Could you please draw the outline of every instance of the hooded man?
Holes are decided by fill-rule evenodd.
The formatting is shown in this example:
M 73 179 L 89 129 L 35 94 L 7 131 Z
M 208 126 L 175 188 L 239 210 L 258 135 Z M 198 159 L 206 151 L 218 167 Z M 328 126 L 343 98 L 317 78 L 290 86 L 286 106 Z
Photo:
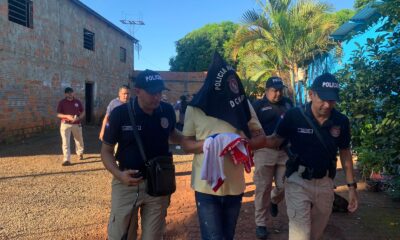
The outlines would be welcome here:
M 242 198 L 245 189 L 244 168 L 242 164 L 237 165 L 232 161 L 231 157 L 226 155 L 223 160 L 223 167 L 225 176 L 226 176 L 224 184 L 219 187 L 217 191 L 214 191 L 207 181 L 201 179 L 201 170 L 204 160 L 203 145 L 206 138 L 212 135 L 223 133 L 235 133 L 240 135 L 245 138 L 253 136 L 262 136 L 262 127 L 258 121 L 253 109 L 248 101 L 239 77 L 231 66 L 227 65 L 218 53 L 215 53 L 212 64 L 209 68 L 204 84 L 197 94 L 189 104 L 186 111 L 183 132 L 184 138 L 182 144 L 183 149 L 189 153 L 195 153 L 192 166 L 191 185 L 195 192 L 196 203 L 202 238 L 205 239 L 233 239 L 237 220 L 240 210 Z M 215 161 L 219 156 L 215 153 Z

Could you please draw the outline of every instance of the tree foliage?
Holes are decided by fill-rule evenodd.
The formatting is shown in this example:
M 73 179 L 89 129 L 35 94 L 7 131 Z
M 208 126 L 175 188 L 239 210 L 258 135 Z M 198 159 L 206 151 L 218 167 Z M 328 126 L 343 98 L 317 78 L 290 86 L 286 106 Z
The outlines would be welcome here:
M 392 24 L 397 24 L 399 11 L 392 4 L 399 0 L 386 0 L 380 7 L 380 11 L 391 14 L 383 28 L 389 31 L 387 34 L 378 36 L 374 39 L 370 38 L 365 46 L 358 45 L 358 49 L 355 50 L 350 63 L 337 73 L 337 77 L 341 80 L 343 91 L 341 91 L 343 101 L 339 106 L 352 120 L 352 125 L 353 145 L 358 155 L 358 160 L 365 176 L 367 176 L 373 171 L 385 171 L 390 174 L 399 174 L 400 168 L 400 70 L 399 66 L 400 62 L 400 40 L 399 27 L 395 28 Z M 400 187 L 396 191 L 400 195 Z
M 355 0 L 353 7 L 357 10 L 360 10 L 365 7 L 368 3 L 376 1 L 374 0 Z
M 279 73 L 289 69 L 292 89 L 294 89 L 294 83 L 296 79 L 298 68 L 311 59 L 316 55 L 327 52 L 333 43 L 329 38 L 329 34 L 338 26 L 326 17 L 326 13 L 329 9 L 328 4 L 307 0 L 300 0 L 296 1 L 286 0 L 267 0 L 264 4 L 260 3 L 261 9 L 261 13 L 254 10 L 247 11 L 244 15 L 244 25 L 240 31 L 236 34 L 236 45 L 233 54 L 240 59 L 240 63 L 251 67 L 254 72 L 260 69 L 262 70 L 254 75 L 259 76 L 264 76 L 272 73 Z
M 383 3 L 377 5 L 378 11 L 379 11 L 381 15 L 386 16 L 388 17 L 387 22 L 384 24 L 382 29 L 388 31 L 393 32 L 395 38 L 399 32 L 400 10 L 400 0 L 383 0 Z M 397 26 L 397 32 L 395 28 L 395 27 Z
M 238 28 L 238 25 L 231 22 L 223 22 L 220 24 L 209 24 L 188 34 L 183 38 L 176 42 L 176 48 L 177 56 L 170 58 L 169 62 L 171 71 L 206 71 L 211 61 L 214 51 L 217 51 L 226 57 L 230 55 L 229 50 L 224 47 L 224 44 L 232 38 Z M 229 57 L 227 60 L 229 63 Z
M 327 18 L 336 24 L 338 28 L 340 26 L 349 20 L 355 13 L 355 11 L 350 9 L 343 9 L 336 12 L 330 13 L 327 14 Z

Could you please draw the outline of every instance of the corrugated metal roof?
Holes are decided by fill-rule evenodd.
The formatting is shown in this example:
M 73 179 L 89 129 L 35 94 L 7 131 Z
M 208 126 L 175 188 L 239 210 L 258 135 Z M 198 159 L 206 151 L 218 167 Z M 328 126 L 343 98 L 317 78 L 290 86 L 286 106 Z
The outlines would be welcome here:
M 353 30 L 356 26 L 360 24 L 361 23 L 351 22 L 347 22 L 342 25 L 330 35 L 334 38 L 338 38 L 343 37 L 348 33 Z
M 92 9 L 87 6 L 80 1 L 78 0 L 70 0 L 74 3 L 80 7 L 87 11 L 91 14 L 98 18 L 102 21 L 106 23 L 108 25 L 113 28 L 117 31 L 131 40 L 135 43 L 139 42 L 138 40 L 120 28 L 102 16 L 96 12 Z
M 369 6 L 367 6 L 355 14 L 350 20 L 353 21 L 365 21 L 375 14 L 377 11 L 377 9 Z
M 381 1 L 376 1 L 378 2 L 368 4 L 362 9 L 358 12 L 347 22 L 342 25 L 330 35 L 330 36 L 336 40 L 340 40 L 342 39 L 356 27 L 364 23 L 370 18 L 376 14 L 377 14 L 377 10 L 374 6 L 374 4 L 381 4 Z

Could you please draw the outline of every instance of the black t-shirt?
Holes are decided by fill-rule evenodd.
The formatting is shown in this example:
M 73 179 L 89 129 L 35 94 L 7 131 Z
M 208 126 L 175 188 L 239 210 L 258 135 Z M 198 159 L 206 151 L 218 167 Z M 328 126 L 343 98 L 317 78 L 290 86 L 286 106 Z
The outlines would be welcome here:
M 146 114 L 139 106 L 136 97 L 134 103 L 134 115 L 139 134 L 141 138 L 147 159 L 150 159 L 159 156 L 170 156 L 168 138 L 175 127 L 176 121 L 175 113 L 173 107 L 169 104 L 161 101 L 159 107 L 155 109 L 152 115 Z M 119 162 L 120 169 L 135 169 L 143 171 L 145 166 L 135 139 L 131 122 L 129 117 L 128 110 L 129 104 L 123 104 L 123 105 L 116 107 L 111 113 L 108 124 L 106 126 L 103 142 L 106 144 L 113 145 L 118 143 L 118 149 L 116 154 L 116 158 Z
M 253 105 L 254 109 L 261 124 L 266 135 L 271 135 L 275 130 L 279 122 L 283 117 L 286 111 L 293 107 L 292 101 L 288 98 L 284 97 L 277 103 L 272 103 L 265 97 L 257 101 Z
M 302 115 L 299 108 L 293 108 L 288 111 L 279 125 L 277 130 L 277 134 L 282 137 L 289 140 L 291 144 L 291 150 L 294 154 L 298 154 L 300 158 L 300 163 L 305 166 L 320 170 L 325 170 L 329 169 L 332 159 L 336 159 L 337 149 L 346 149 L 350 147 L 350 143 L 351 137 L 350 133 L 349 120 L 346 116 L 333 109 L 329 119 L 324 122 L 321 127 L 314 117 L 311 111 L 311 103 L 306 106 L 305 114 L 307 115 L 318 129 L 324 139 L 327 146 L 330 152 L 328 153 L 314 132 L 313 128 L 309 125 Z

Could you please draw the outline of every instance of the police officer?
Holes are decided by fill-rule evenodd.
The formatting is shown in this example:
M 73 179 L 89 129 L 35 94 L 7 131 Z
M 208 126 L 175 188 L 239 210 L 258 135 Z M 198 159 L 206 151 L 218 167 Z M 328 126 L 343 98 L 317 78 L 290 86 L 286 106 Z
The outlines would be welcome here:
M 108 124 L 109 117 L 113 109 L 127 102 L 129 102 L 128 101 L 130 97 L 130 87 L 126 85 L 121 85 L 118 92 L 118 97 L 110 101 L 110 102 L 107 107 L 106 112 L 106 114 L 103 120 L 101 129 L 99 134 L 99 138 L 102 142 L 103 138 L 105 129 L 107 122 Z
M 165 219 L 171 196 L 152 197 L 145 192 L 145 179 L 137 174 L 145 171 L 145 166 L 135 139 L 128 111 L 129 104 L 124 104 L 115 108 L 111 113 L 108 124 L 105 130 L 101 152 L 102 161 L 107 170 L 113 175 L 110 219 L 108 227 L 108 240 L 120 240 L 124 234 L 128 232 L 127 239 L 137 239 L 138 209 L 140 208 L 142 231 L 142 240 L 162 239 L 166 224 Z M 146 157 L 150 159 L 159 156 L 165 156 L 170 155 L 168 141 L 180 144 L 182 136 L 175 129 L 176 120 L 173 107 L 169 104 L 161 101 L 162 91 L 167 90 L 161 77 L 158 73 L 150 70 L 146 70 L 137 75 L 134 90 L 136 96 L 133 100 L 133 111 L 138 131 L 142 141 Z M 113 152 L 115 143 L 119 143 L 115 158 Z
M 255 166 L 254 177 L 254 183 L 256 187 L 255 192 L 255 201 L 254 199 L 255 209 L 256 235 L 258 239 L 266 239 L 268 235 L 266 224 L 268 217 L 268 207 L 270 207 L 270 212 L 273 217 L 277 216 L 278 212 L 278 208 L 277 204 L 284 198 L 284 183 L 285 163 L 288 157 L 284 150 L 277 149 L 263 148 L 256 151 L 254 157 Z M 266 82 L 266 88 L 264 98 L 255 102 L 253 106 L 259 120 L 266 135 L 271 135 L 275 130 L 277 125 L 284 115 L 286 111 L 293 107 L 291 100 L 283 96 L 283 92 L 284 85 L 281 78 L 276 76 L 269 78 Z M 272 191 L 272 181 L 275 180 L 275 187 Z
M 263 146 L 268 147 L 276 147 L 281 145 L 285 138 L 291 143 L 290 150 L 296 157 L 291 157 L 287 165 L 285 191 L 285 196 L 289 221 L 289 238 L 298 240 L 321 239 L 331 213 L 334 198 L 333 185 L 333 179 L 336 169 L 336 156 L 338 149 L 341 162 L 344 169 L 349 193 L 349 200 L 348 211 L 353 212 L 358 208 L 358 199 L 356 191 L 357 185 L 354 178 L 352 157 L 350 147 L 350 134 L 349 119 L 334 108 L 339 98 L 339 85 L 335 77 L 331 74 L 326 73 L 316 78 L 309 91 L 309 97 L 311 101 L 302 113 L 301 108 L 293 108 L 286 113 L 275 134 L 266 137 Z M 315 126 L 313 128 L 306 118 Z

